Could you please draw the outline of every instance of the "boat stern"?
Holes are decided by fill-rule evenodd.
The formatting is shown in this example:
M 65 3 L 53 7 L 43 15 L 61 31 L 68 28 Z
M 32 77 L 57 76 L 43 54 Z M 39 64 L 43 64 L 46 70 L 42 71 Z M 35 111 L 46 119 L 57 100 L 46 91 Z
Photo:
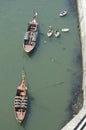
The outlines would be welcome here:
M 23 45 L 24 51 L 28 53 L 28 52 L 32 51 L 35 46 L 33 45 Z
M 16 120 L 21 124 L 24 119 L 25 115 L 26 112 L 21 111 L 17 111 L 19 112 L 16 112 Z

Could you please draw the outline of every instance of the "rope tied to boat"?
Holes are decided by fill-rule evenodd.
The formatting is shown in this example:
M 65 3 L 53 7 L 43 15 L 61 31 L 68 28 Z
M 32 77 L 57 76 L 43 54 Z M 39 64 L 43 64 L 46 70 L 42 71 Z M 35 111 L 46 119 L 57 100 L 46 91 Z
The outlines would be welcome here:
M 23 83 L 25 79 L 25 74 L 23 70 L 22 72 L 22 79 Z

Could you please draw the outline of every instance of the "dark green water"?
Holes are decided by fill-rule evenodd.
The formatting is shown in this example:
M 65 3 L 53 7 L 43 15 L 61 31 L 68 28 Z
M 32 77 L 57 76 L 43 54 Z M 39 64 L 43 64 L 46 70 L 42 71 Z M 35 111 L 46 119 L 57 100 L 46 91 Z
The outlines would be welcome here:
M 52 1 L 48 0 L 3 0 L 0 4 L 0 87 L 0 130 L 60 130 L 66 123 L 66 122 L 70 120 L 70 115 L 69 106 L 72 99 L 72 95 L 71 92 L 74 87 L 79 86 L 80 82 L 81 68 L 79 60 L 80 52 L 80 44 L 78 28 L 76 8 L 74 0 L 56 0 Z M 30 101 L 29 110 L 23 123 L 21 127 L 15 119 L 13 108 L 14 102 L 14 98 L 16 91 L 17 85 L 19 84 L 23 67 L 25 71 L 26 75 L 26 83 L 28 87 L 28 91 L 30 96 Z M 40 31 L 39 35 L 38 44 L 34 51 L 31 55 L 27 55 L 24 51 L 22 46 L 23 44 L 23 40 L 24 34 L 26 30 L 28 21 L 33 17 L 33 11 L 37 11 L 38 15 L 37 20 L 39 24 L 39 29 Z M 50 39 L 46 36 L 48 29 L 49 25 L 51 25 L 55 31 L 56 28 L 61 29 L 66 27 L 70 28 L 70 31 L 66 33 L 61 33 L 60 37 L 56 39 L 54 36 Z M 67 16 L 60 18 L 58 14 L 62 9 L 66 9 L 69 11 Z

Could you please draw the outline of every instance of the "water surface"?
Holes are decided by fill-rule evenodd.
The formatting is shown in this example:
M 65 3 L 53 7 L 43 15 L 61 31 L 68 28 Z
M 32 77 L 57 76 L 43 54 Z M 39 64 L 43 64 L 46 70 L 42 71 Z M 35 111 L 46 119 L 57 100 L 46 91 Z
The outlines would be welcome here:
M 10 0 L 4 0 L 0 2 L 0 82 L 1 86 L 0 93 L 0 129 L 3 130 L 45 130 L 60 130 L 66 123 L 66 122 L 70 120 L 71 116 L 69 109 L 69 105 L 72 99 L 71 90 L 75 87 L 80 84 L 80 80 L 81 70 L 80 63 L 77 59 L 80 55 L 80 44 L 78 28 L 76 8 L 74 0 L 56 0 L 52 1 L 48 0 L 14 0 L 16 1 Z M 17 86 L 20 82 L 22 70 L 24 68 L 26 76 L 26 83 L 28 87 L 28 92 L 30 96 L 30 104 L 28 108 L 29 109 L 23 125 L 19 125 L 15 119 L 13 107 L 14 103 L 14 98 L 16 91 Z M 37 20 L 39 24 L 39 33 L 38 42 L 36 47 L 34 51 L 31 55 L 27 55 L 24 51 L 22 46 L 23 42 L 23 37 L 27 27 L 27 23 L 31 20 L 34 11 L 38 12 Z M 48 30 L 50 24 L 54 30 L 58 28 L 60 30 L 66 27 L 70 28 L 70 32 L 66 33 L 61 33 L 61 36 L 57 39 L 53 36 L 52 38 L 48 38 L 46 34 Z M 68 9 L 68 15 L 62 18 L 59 17 L 59 12 L 64 9 Z

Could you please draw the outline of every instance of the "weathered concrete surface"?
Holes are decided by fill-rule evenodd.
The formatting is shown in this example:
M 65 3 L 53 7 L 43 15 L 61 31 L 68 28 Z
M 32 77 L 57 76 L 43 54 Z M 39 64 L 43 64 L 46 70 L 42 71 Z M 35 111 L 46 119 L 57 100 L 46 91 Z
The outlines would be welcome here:
M 74 130 L 74 129 L 82 119 L 86 114 L 86 111 L 83 107 L 78 114 L 70 121 L 65 125 L 67 126 L 65 126 L 60 130 Z M 78 130 L 78 129 L 77 128 L 77 130 Z
M 82 56 L 82 63 L 83 77 L 82 83 L 83 95 L 83 107 L 77 115 L 70 121 L 65 125 L 67 126 L 65 126 L 60 130 L 80 130 L 82 128 L 82 124 L 83 126 L 86 122 L 86 118 L 82 121 L 84 122 L 80 124 L 79 127 L 76 128 L 76 127 L 80 121 L 86 114 L 86 0 L 77 0 L 77 7 L 78 11 L 79 23 L 80 30 L 81 42 Z M 82 129 L 85 130 L 86 130 L 86 126 Z M 77 129 L 74 129 L 75 128 Z
M 78 10 L 79 14 L 79 18 L 80 28 L 81 39 L 82 45 L 81 43 L 82 51 L 82 59 L 83 69 L 82 67 L 83 71 L 83 79 L 82 86 L 83 92 L 84 96 L 83 94 L 84 100 L 84 106 L 86 109 L 86 0 L 77 0 L 78 2 L 78 8 L 79 12 Z

